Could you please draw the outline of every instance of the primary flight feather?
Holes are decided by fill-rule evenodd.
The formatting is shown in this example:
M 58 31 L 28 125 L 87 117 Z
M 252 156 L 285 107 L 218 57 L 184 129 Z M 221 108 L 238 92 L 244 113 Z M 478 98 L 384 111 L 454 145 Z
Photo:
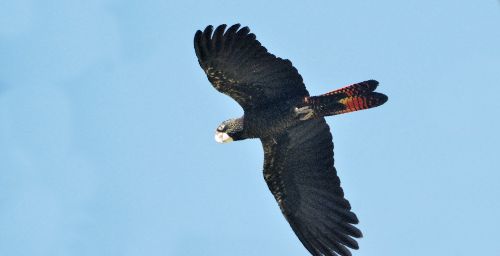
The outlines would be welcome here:
M 215 141 L 222 143 L 252 138 L 260 138 L 264 149 L 264 178 L 289 224 L 306 249 L 313 255 L 352 255 L 348 248 L 358 249 L 358 242 L 353 238 L 361 238 L 362 232 L 354 226 L 359 221 L 344 196 L 334 165 L 332 136 L 328 125 L 323 117 L 376 107 L 387 101 L 387 96 L 374 91 L 378 85 L 378 81 L 370 80 L 355 84 L 317 96 L 310 96 L 299 73 L 289 60 L 279 58 L 268 52 L 250 31 L 248 27 L 240 28 L 239 23 L 229 27 L 220 24 L 214 31 L 212 26 L 208 26 L 202 31 L 197 31 L 194 38 L 194 47 L 200 65 L 206 74 L 211 84 L 219 91 L 233 98 L 244 110 L 244 116 L 224 121 L 216 128 Z

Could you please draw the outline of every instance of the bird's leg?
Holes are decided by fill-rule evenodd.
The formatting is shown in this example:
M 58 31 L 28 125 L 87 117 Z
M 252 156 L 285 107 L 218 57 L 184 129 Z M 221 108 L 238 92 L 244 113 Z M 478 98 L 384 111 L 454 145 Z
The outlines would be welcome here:
M 296 107 L 294 110 L 296 114 L 299 118 L 299 119 L 303 121 L 306 120 L 313 118 L 315 115 L 315 113 L 313 109 L 309 106 L 305 106 L 300 108 Z

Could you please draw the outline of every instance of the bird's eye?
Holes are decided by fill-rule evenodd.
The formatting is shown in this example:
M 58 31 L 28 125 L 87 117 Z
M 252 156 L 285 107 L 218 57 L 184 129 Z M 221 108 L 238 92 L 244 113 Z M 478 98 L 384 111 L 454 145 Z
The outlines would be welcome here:
M 221 132 L 225 130 L 225 128 L 226 128 L 224 124 L 221 124 L 217 129 L 217 131 Z

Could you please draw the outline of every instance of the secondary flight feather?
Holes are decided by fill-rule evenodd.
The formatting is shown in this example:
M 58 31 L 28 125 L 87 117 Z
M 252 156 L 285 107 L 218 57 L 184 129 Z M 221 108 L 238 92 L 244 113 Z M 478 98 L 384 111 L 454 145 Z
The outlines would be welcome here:
M 216 129 L 215 140 L 220 143 L 256 138 L 261 140 L 264 150 L 264 178 L 286 219 L 301 242 L 312 255 L 352 255 L 349 249 L 359 249 L 356 239 L 362 237 L 361 231 L 354 226 L 359 220 L 351 210 L 351 205 L 345 198 L 334 166 L 332 134 L 323 117 L 371 108 L 384 104 L 388 99 L 386 95 L 374 91 L 378 85 L 378 81 L 370 80 L 350 85 L 318 96 L 310 96 L 299 73 L 289 60 L 279 58 L 267 51 L 250 31 L 248 27 L 240 28 L 239 23 L 229 27 L 221 25 L 214 30 L 212 26 L 208 26 L 202 31 L 197 31 L 194 38 L 194 48 L 200 65 L 214 88 L 234 99 L 244 110 L 244 116 L 223 121 Z

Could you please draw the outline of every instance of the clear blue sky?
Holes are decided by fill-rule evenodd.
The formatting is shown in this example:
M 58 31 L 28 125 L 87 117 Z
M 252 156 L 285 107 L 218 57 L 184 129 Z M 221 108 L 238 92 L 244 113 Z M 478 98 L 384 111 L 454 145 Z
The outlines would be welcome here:
M 282 216 L 262 177 L 263 154 L 259 140 L 252 140 L 224 145 L 215 144 L 213 131 L 222 120 L 242 115 L 242 111 L 236 103 L 213 89 L 198 65 L 191 42 L 195 31 L 209 25 L 241 23 L 249 26 L 270 52 L 294 62 L 312 94 L 319 94 L 353 82 L 376 78 L 381 84 L 378 90 L 390 96 L 388 103 L 376 109 L 328 118 L 334 135 L 336 165 L 346 194 L 359 218 L 364 237 L 355 255 L 411 256 L 416 255 L 500 255 L 499 231 L 500 227 L 500 3 L 494 0 L 474 1 L 300 1 L 117 1 L 59 1 L 1 0 L 0 8 L 0 255 L 18 256 L 25 255 L 150 255 L 192 256 L 308 255 Z

